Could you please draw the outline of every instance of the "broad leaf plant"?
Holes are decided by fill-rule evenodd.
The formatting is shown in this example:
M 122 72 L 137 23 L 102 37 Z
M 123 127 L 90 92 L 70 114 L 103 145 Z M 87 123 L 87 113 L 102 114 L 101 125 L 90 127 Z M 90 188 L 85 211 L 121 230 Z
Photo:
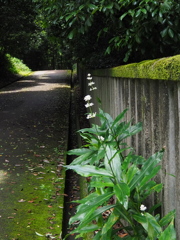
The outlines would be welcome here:
M 142 124 L 138 123 L 134 125 L 130 122 L 122 121 L 127 111 L 127 108 L 113 120 L 111 116 L 100 108 L 98 114 L 92 112 L 93 103 L 90 102 L 92 96 L 88 95 L 83 99 L 87 102 L 85 106 L 91 110 L 87 118 L 99 117 L 101 125 L 93 124 L 90 128 L 86 128 L 79 131 L 82 138 L 86 141 L 86 144 L 80 148 L 71 150 L 67 154 L 77 156 L 70 165 L 64 166 L 68 169 L 73 170 L 80 175 L 89 179 L 89 194 L 84 198 L 75 202 L 78 203 L 75 215 L 70 218 L 69 225 L 76 223 L 75 227 L 71 234 L 76 234 L 76 239 L 80 238 L 84 239 L 87 233 L 93 232 L 93 240 L 116 240 L 120 239 L 129 240 L 176 240 L 176 234 L 174 226 L 175 211 L 173 210 L 163 217 L 155 213 L 156 208 L 161 205 L 158 203 L 150 207 L 145 206 L 148 197 L 155 192 L 159 193 L 163 187 L 163 183 L 158 183 L 153 179 L 158 173 L 161 167 L 160 163 L 162 159 L 164 149 L 154 154 L 147 159 L 140 156 L 135 155 L 132 147 L 127 146 L 125 139 L 139 133 L 142 129 Z M 90 90 L 95 90 L 94 83 L 90 74 L 88 76 Z

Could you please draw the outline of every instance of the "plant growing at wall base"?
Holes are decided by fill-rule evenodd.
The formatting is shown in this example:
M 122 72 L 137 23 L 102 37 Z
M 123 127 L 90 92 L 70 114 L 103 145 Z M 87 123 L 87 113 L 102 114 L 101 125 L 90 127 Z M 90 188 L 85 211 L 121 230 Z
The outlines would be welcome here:
M 125 139 L 136 134 L 142 130 L 142 124 L 138 123 L 134 125 L 130 122 L 122 121 L 127 111 L 127 108 L 113 120 L 112 117 L 99 108 L 99 114 L 94 113 L 92 110 L 93 103 L 91 101 L 91 95 L 85 96 L 86 106 L 90 111 L 86 118 L 100 117 L 100 125 L 92 124 L 92 127 L 80 130 L 79 132 L 82 138 L 86 141 L 85 145 L 78 149 L 70 150 L 68 154 L 77 156 L 70 165 L 64 166 L 68 169 L 73 170 L 82 176 L 90 178 L 89 187 L 89 194 L 84 198 L 75 202 L 78 203 L 76 214 L 71 218 L 69 223 L 73 225 L 75 223 L 76 227 L 71 233 L 77 234 L 76 238 L 83 237 L 90 232 L 94 233 L 93 240 L 116 240 L 120 239 L 129 240 L 163 240 L 167 239 L 176 240 L 176 234 L 174 226 L 175 211 L 172 211 L 162 218 L 154 212 L 160 203 L 147 208 L 144 204 L 150 195 L 155 192 L 159 193 L 162 189 L 163 185 L 152 180 L 157 174 L 161 167 L 159 164 L 162 159 L 164 148 L 147 159 L 140 156 L 135 155 L 132 147 L 127 146 Z M 95 90 L 94 83 L 91 76 L 88 74 L 89 85 L 91 90 Z

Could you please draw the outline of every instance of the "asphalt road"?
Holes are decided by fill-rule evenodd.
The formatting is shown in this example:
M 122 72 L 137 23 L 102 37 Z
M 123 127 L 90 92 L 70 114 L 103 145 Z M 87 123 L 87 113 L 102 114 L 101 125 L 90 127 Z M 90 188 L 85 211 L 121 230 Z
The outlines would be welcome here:
M 6 240 L 47 239 L 61 239 L 61 226 L 63 206 L 64 174 L 62 167 L 66 160 L 64 156 L 67 148 L 69 121 L 70 87 L 69 83 L 70 77 L 67 71 L 55 70 L 57 71 L 39 71 L 28 77 L 15 82 L 0 90 L 0 240 Z

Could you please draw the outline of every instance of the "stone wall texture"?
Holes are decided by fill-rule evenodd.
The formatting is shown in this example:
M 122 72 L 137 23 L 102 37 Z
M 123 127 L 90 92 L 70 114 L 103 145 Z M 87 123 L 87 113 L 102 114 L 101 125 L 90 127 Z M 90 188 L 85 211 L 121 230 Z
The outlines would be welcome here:
M 95 104 L 94 111 L 98 112 L 99 107 L 96 101 L 97 97 L 101 99 L 102 103 L 101 107 L 104 111 L 109 113 L 112 117 L 116 117 L 121 112 L 128 107 L 127 120 L 133 119 L 133 123 L 142 122 L 143 124 L 143 131 L 133 137 L 128 139 L 128 144 L 134 147 L 137 154 L 147 157 L 164 148 L 166 149 L 162 163 L 162 168 L 159 175 L 156 180 L 163 183 L 164 187 L 163 191 L 160 195 L 152 197 L 151 201 L 156 202 L 162 201 L 163 205 L 162 210 L 163 215 L 167 213 L 171 210 L 176 209 L 176 221 L 177 239 L 180 240 L 180 76 L 178 80 L 176 73 L 176 79 L 158 78 L 157 75 L 154 79 L 144 78 L 143 74 L 140 78 L 121 77 L 121 71 L 116 75 L 110 76 L 113 71 L 107 70 L 86 71 L 85 69 L 79 68 L 78 71 L 78 77 L 83 91 L 83 95 L 91 94 L 93 101 Z M 91 73 L 97 88 L 97 90 L 92 92 L 88 92 L 87 82 L 86 77 L 87 73 Z M 171 69 L 175 69 L 180 66 L 179 55 L 175 68 L 171 62 Z M 167 72 L 167 68 L 162 70 Z M 134 70 L 138 73 L 138 68 Z M 178 73 L 180 68 L 176 69 Z

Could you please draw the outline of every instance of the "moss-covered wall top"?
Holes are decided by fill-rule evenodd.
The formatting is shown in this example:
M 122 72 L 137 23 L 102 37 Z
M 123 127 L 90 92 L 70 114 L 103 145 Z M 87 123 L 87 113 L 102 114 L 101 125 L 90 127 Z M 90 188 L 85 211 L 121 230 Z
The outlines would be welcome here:
M 100 76 L 119 77 L 124 78 L 137 78 L 150 79 L 169 80 L 180 81 L 180 55 L 175 55 L 177 56 L 163 58 L 159 59 L 142 61 L 143 62 L 125 65 L 112 68 L 106 69 L 93 70 L 92 73 L 93 75 Z

